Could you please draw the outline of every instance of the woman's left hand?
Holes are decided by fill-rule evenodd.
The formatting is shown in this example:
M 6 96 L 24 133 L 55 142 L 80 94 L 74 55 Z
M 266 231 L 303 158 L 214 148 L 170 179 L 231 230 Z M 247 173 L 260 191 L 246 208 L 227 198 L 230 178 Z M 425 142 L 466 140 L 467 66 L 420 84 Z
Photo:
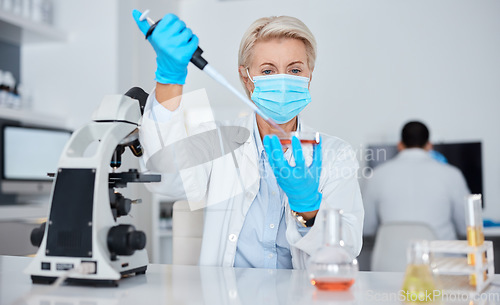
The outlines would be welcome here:
M 287 195 L 290 207 L 294 212 L 308 212 L 318 210 L 320 206 L 322 195 L 318 190 L 322 163 L 321 152 L 321 140 L 316 146 L 314 150 L 313 160 L 310 166 L 306 166 L 300 142 L 294 135 L 292 139 L 292 151 L 295 161 L 295 167 L 290 166 L 284 157 L 281 143 L 276 135 L 266 135 L 263 142 L 269 161 L 279 185 Z

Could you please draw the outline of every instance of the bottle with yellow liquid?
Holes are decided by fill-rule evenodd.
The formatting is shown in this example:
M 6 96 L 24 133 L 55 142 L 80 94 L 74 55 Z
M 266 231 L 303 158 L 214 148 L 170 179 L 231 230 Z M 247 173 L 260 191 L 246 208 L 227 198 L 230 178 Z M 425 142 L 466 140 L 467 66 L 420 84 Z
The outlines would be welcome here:
M 466 204 L 466 215 L 467 237 L 468 245 L 471 246 L 476 247 L 480 246 L 484 244 L 484 237 L 483 226 L 481 196 L 480 194 L 476 194 L 468 196 Z M 467 255 L 467 260 L 469 265 L 474 266 L 476 265 L 476 259 L 475 254 L 471 253 Z M 475 274 L 471 274 L 469 278 L 470 285 L 475 286 L 477 285 L 476 276 Z M 483 252 L 481 258 L 485 264 L 486 260 L 485 253 Z M 484 275 L 484 280 L 486 280 L 486 272 L 485 270 Z
M 406 302 L 407 303 L 424 303 L 437 301 L 433 299 L 429 299 L 429 295 L 434 296 L 434 292 L 436 291 L 436 284 L 430 267 L 429 254 L 429 245 L 427 240 L 417 240 L 411 242 L 408 248 L 408 263 L 402 288 Z

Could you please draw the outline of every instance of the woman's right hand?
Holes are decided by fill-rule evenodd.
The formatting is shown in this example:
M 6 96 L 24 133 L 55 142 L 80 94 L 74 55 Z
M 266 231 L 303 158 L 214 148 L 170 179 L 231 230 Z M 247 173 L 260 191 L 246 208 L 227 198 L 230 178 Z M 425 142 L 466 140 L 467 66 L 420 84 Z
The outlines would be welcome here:
M 157 59 L 156 81 L 161 84 L 171 84 L 184 85 L 187 74 L 187 67 L 191 58 L 198 46 L 198 37 L 192 33 L 190 29 L 186 27 L 185 23 L 176 16 L 172 14 L 167 14 L 164 18 L 160 20 L 153 32 L 148 38 L 156 53 Z M 142 32 L 145 36 L 150 26 L 147 20 L 140 21 L 141 12 L 134 10 L 133 17 Z

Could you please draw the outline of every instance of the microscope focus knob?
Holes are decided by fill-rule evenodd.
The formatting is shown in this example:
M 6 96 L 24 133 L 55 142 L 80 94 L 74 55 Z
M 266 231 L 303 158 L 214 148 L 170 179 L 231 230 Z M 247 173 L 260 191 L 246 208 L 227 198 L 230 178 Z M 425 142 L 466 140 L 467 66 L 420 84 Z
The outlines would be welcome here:
M 118 193 L 113 193 L 111 199 L 112 197 L 111 203 L 111 207 L 116 210 L 116 217 L 125 216 L 130 212 L 131 208 L 132 201 L 129 199 L 124 197 L 122 194 Z
M 112 254 L 119 255 L 131 255 L 137 250 L 141 250 L 145 248 L 146 242 L 146 236 L 144 232 L 135 230 L 135 226 L 122 224 L 117 226 L 112 227 L 108 232 L 107 241 L 108 248 Z
M 38 227 L 33 229 L 31 233 L 30 238 L 32 245 L 36 247 L 40 247 L 41 244 L 44 236 L 46 224 L 46 222 L 44 222 Z
M 145 248 L 146 244 L 146 236 L 144 232 L 140 231 L 135 231 L 128 234 L 128 242 L 131 248 L 132 248 L 136 250 L 141 250 Z

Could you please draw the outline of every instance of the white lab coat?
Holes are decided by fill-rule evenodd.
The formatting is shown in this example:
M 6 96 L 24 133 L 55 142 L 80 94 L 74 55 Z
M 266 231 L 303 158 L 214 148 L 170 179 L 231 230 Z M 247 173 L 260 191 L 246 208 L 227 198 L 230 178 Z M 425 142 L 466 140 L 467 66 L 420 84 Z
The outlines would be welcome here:
M 199 265 L 220 266 L 233 266 L 239 234 L 245 220 L 245 216 L 259 189 L 259 178 L 257 149 L 253 134 L 253 117 L 249 116 L 235 121 L 228 125 L 244 127 L 249 131 L 232 136 L 231 141 L 240 141 L 239 146 L 233 153 L 228 153 L 212 162 L 208 162 L 185 169 L 180 168 L 178 173 L 162 174 L 162 182 L 147 184 L 149 190 L 168 196 L 173 200 L 188 199 L 192 208 L 199 208 L 201 204 L 206 205 L 203 238 Z M 347 249 L 354 256 L 358 256 L 362 245 L 362 231 L 364 212 L 357 176 L 358 163 L 351 147 L 345 142 L 335 137 L 322 134 L 323 163 L 319 189 L 323 195 L 320 210 L 331 207 L 344 210 L 342 233 Z M 182 104 L 166 122 L 156 122 L 151 117 L 152 104 L 157 102 L 151 97 L 146 106 L 140 131 L 140 140 L 145 152 L 143 160 L 148 169 L 154 168 L 157 172 L 159 167 L 152 163 L 176 162 L 167 158 L 150 158 L 160 149 L 187 137 Z M 286 202 L 286 236 L 289 243 L 292 257 L 293 268 L 305 268 L 306 260 L 323 242 L 323 216 L 318 212 L 314 226 L 303 237 L 299 232 L 295 217 L 291 213 Z M 303 150 L 306 161 L 312 159 L 312 151 Z M 208 124 L 208 128 L 214 128 L 215 124 Z M 181 154 L 188 154 L 192 152 L 186 151 Z M 303 130 L 310 130 L 303 125 Z M 158 137 L 158 130 L 162 131 Z
M 465 198 L 469 193 L 465 180 L 461 172 L 454 166 L 440 163 L 432 158 L 427 151 L 418 148 L 404 149 L 393 159 L 375 169 L 373 176 L 367 180 L 363 190 L 363 196 L 366 213 L 364 233 L 368 235 L 376 234 L 379 223 L 398 222 L 421 222 L 429 225 L 439 240 L 452 240 L 457 238 L 457 233 L 464 235 L 466 230 L 465 221 Z

